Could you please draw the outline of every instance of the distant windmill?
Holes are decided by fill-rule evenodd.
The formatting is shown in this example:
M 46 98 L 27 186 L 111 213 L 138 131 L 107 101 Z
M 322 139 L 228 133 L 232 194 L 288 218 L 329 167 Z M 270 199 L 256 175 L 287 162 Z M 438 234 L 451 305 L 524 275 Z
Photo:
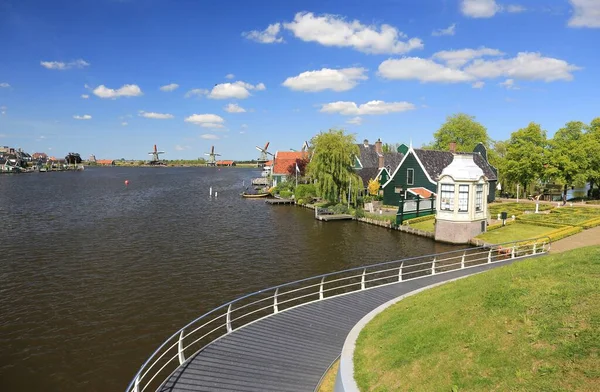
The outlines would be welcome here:
M 270 160 L 269 159 L 268 155 L 274 156 L 275 155 L 268 151 L 268 149 L 270 142 L 267 142 L 264 147 L 260 148 L 262 147 L 256 146 L 256 150 L 260 151 L 260 157 L 257 161 L 260 166 Z
M 166 153 L 163 151 L 159 151 L 157 150 L 157 146 L 155 143 L 154 148 L 155 149 L 147 154 L 152 155 L 152 159 L 150 163 L 153 164 L 158 164 L 160 163 L 160 159 L 158 155 Z
M 221 155 L 222 154 L 215 153 L 215 149 L 213 145 L 211 148 L 211 152 L 209 153 L 205 153 L 205 155 L 209 157 L 208 161 L 207 162 L 207 166 L 216 166 L 216 157 Z

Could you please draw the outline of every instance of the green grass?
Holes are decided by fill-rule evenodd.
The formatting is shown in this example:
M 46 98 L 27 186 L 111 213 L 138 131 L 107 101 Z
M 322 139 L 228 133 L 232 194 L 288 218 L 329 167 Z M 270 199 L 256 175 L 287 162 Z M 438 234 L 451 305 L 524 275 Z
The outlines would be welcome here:
M 525 214 L 520 217 L 523 221 L 534 222 L 545 222 L 557 224 L 562 224 L 576 226 L 580 226 L 585 225 L 586 222 L 595 219 L 600 218 L 600 209 L 595 208 L 577 207 L 561 207 L 553 210 L 548 214 Z
M 568 252 L 520 261 L 514 264 L 431 289 L 401 301 L 373 319 L 360 334 L 354 356 L 355 378 L 362 391 L 597 391 L 600 384 L 600 305 L 600 247 L 587 247 Z
M 420 230 L 433 233 L 435 230 L 434 222 L 435 224 L 435 219 L 428 219 L 430 220 L 426 220 L 419 222 L 411 223 L 410 222 L 409 227 Z
M 339 366 L 339 360 L 337 360 L 331 367 L 324 376 L 317 392 L 333 392 L 334 390 L 336 377 L 338 372 Z
M 495 230 L 480 234 L 476 238 L 490 243 L 497 244 L 540 237 L 556 229 L 551 227 L 542 226 L 531 224 L 517 222 L 500 228 Z
M 397 222 L 396 221 L 396 215 L 388 215 L 384 214 L 372 213 L 365 212 L 365 218 L 367 218 L 382 221 L 389 221 L 393 223 Z

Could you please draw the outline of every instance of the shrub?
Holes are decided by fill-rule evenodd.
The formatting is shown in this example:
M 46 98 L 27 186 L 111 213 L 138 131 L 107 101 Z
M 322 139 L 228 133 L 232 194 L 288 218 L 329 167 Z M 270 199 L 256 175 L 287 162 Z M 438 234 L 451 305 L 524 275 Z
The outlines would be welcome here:
M 293 194 L 294 193 L 288 190 L 281 190 L 279 193 L 279 195 L 283 198 L 284 198 L 288 199 L 292 197 Z
M 434 219 L 435 218 L 435 214 L 430 214 L 432 215 L 423 216 L 407 220 L 403 221 L 403 223 L 402 225 L 406 226 L 412 224 L 425 221 Z
M 365 212 L 363 208 L 361 207 L 357 207 L 354 213 L 354 216 L 357 218 L 361 218 L 365 217 Z
M 297 199 L 296 203 L 302 205 L 304 205 L 306 203 L 304 199 Z
M 349 210 L 347 206 L 344 204 L 338 204 L 327 208 L 335 214 L 348 214 Z
M 294 193 L 296 199 L 304 199 L 308 200 L 312 198 L 317 196 L 316 193 L 316 189 L 314 184 L 299 184 L 296 188 Z

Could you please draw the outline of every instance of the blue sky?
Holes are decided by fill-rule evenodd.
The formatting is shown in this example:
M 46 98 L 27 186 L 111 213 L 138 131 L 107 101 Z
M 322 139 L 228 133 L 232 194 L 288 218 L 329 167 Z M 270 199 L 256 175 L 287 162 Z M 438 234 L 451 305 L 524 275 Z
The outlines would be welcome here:
M 255 146 L 270 141 L 272 150 L 300 149 L 304 140 L 330 127 L 342 127 L 356 134 L 357 140 L 381 138 L 384 142 L 427 143 L 448 115 L 466 111 L 486 126 L 493 140 L 507 139 L 511 132 L 535 120 L 551 134 L 569 120 L 589 121 L 600 114 L 599 84 L 600 0 L 389 0 L 289 1 L 97 0 L 65 1 L 0 0 L 0 144 L 61 156 L 71 151 L 103 158 L 145 159 L 154 144 L 166 152 L 165 159 L 187 159 L 201 157 L 213 144 L 225 159 L 257 159 Z

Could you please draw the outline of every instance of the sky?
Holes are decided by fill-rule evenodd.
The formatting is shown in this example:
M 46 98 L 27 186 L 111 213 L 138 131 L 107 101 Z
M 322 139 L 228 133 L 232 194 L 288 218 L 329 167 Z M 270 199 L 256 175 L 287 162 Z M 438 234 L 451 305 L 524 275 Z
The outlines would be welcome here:
M 77 151 L 84 157 L 94 154 L 98 159 L 146 159 L 154 144 L 165 152 L 164 159 L 197 159 L 214 147 L 223 159 L 258 159 L 255 146 L 271 141 L 270 151 L 296 149 L 317 133 L 332 128 L 344 128 L 358 139 L 419 145 L 429 142 L 447 116 L 462 112 L 473 116 L 486 127 L 492 139 L 503 140 L 532 121 L 540 123 L 550 136 L 569 120 L 589 122 L 600 115 L 600 49 L 600 0 L 286 0 L 92 0 L 64 1 L 0 0 L 0 144 L 58 156 Z

